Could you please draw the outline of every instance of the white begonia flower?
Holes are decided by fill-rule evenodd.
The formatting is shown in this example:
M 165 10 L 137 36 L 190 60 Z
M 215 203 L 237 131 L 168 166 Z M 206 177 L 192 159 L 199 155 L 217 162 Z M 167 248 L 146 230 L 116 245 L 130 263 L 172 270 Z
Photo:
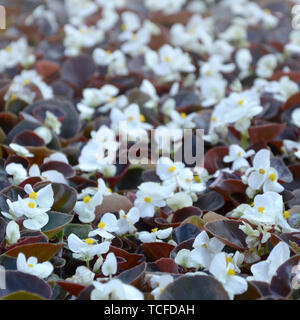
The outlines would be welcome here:
M 300 159 L 300 143 L 290 140 L 283 140 L 283 149 L 286 153 L 290 153 L 295 156 L 299 159 Z
M 58 119 L 52 112 L 48 111 L 46 111 L 45 125 L 55 132 L 58 136 L 60 134 L 61 130 L 62 123 L 58 120 Z
M 224 162 L 227 163 L 233 162 L 232 166 L 232 170 L 239 170 L 242 168 L 246 168 L 250 166 L 246 158 L 250 157 L 251 155 L 255 154 L 254 150 L 250 150 L 246 152 L 238 145 L 234 145 L 234 144 L 229 146 L 229 155 L 226 155 L 223 159 Z
M 4 71 L 5 69 L 12 68 L 20 64 L 21 65 L 27 67 L 35 62 L 35 57 L 31 52 L 30 48 L 28 46 L 27 40 L 24 38 L 20 38 L 19 40 L 12 42 L 7 46 L 5 48 L 0 50 L 0 72 Z
M 168 285 L 174 281 L 173 277 L 171 275 L 165 274 L 165 275 L 158 276 L 160 275 L 155 275 L 151 276 L 150 280 L 150 284 L 153 289 L 151 292 L 151 293 L 155 300 L 159 299 L 160 294 L 164 291 L 167 286 Z
M 126 213 L 122 210 L 119 211 L 119 217 L 117 225 L 118 229 L 116 232 L 119 235 L 123 235 L 127 233 L 133 234 L 136 230 L 136 227 L 133 225 L 138 222 L 140 218 L 140 213 L 138 208 L 134 207 L 130 209 L 128 213 Z
M 182 112 L 180 113 L 174 110 L 173 109 L 170 113 L 171 121 L 167 125 L 168 127 L 173 128 L 177 128 L 188 129 L 193 128 L 195 127 L 195 123 L 192 122 L 192 121 L 196 115 L 196 113 L 190 113 L 188 116 L 186 113 Z
M 243 225 L 240 225 L 239 228 L 241 230 L 246 234 L 247 234 L 246 242 L 248 246 L 249 249 L 257 247 L 261 244 L 263 244 L 267 242 L 271 236 L 271 232 L 267 232 L 272 228 L 269 226 L 258 226 L 258 228 L 253 230 L 252 226 L 244 221 L 242 221 Z
M 300 108 L 295 109 L 292 113 L 291 118 L 293 123 L 299 128 L 300 128 Z
M 101 191 L 97 191 L 92 197 L 88 195 L 84 196 L 84 197 L 82 201 L 77 201 L 75 205 L 74 210 L 78 215 L 80 221 L 84 223 L 88 223 L 92 222 L 95 218 L 95 210 L 97 206 L 102 204 L 103 200 L 103 195 Z
M 101 178 L 100 177 L 97 181 L 97 187 L 88 187 L 82 190 L 81 191 L 78 195 L 77 198 L 79 200 L 84 199 L 87 195 L 92 196 L 99 192 L 104 196 L 110 195 L 112 194 L 112 190 L 106 186 L 106 185 L 103 179 Z
M 95 273 L 88 269 L 87 267 L 83 266 L 77 266 L 75 274 L 71 277 L 66 279 L 66 281 L 70 281 L 74 283 L 83 285 L 84 286 L 88 286 L 93 284 L 94 276 L 95 278 Z
M 104 50 L 101 48 L 96 48 L 93 53 L 93 58 L 96 64 L 102 66 L 107 66 L 108 68 L 108 74 L 111 75 L 127 75 L 128 73 L 126 56 L 125 55 L 121 50 L 117 50 L 113 52 L 109 50 Z
M 36 133 L 36 134 L 44 140 L 46 146 L 48 144 L 53 140 L 51 139 L 53 138 L 51 130 L 44 126 L 41 126 L 37 128 L 32 131 Z
M 92 282 L 95 288 L 91 291 L 91 300 L 144 300 L 143 293 L 134 287 L 130 285 L 125 284 L 121 281 L 117 279 L 113 279 L 105 283 L 101 283 L 97 281 Z
M 239 77 L 241 79 L 243 79 L 249 75 L 250 75 L 250 69 L 252 61 L 252 56 L 250 50 L 246 48 L 242 48 L 237 51 L 235 59 L 236 59 L 236 63 L 238 67 L 241 71 Z
M 202 231 L 195 239 L 193 246 L 194 249 L 191 252 L 191 259 L 196 263 L 202 266 L 203 268 L 208 269 L 215 255 L 223 250 L 225 244 L 216 238 L 214 237 L 210 239 L 207 234 L 206 231 Z
M 290 251 L 289 247 L 286 243 L 281 241 L 274 247 L 268 257 L 265 261 L 261 261 L 251 266 L 251 271 L 254 276 L 248 276 L 247 279 L 249 281 L 261 281 L 270 283 L 277 270 L 283 263 L 289 259 L 290 255 Z
M 183 6 L 186 2 L 186 0 L 167 0 L 163 1 L 155 0 L 146 0 L 144 3 L 147 9 L 153 12 L 160 11 L 161 11 L 165 14 L 170 15 L 168 14 L 173 14 L 179 12 Z
M 11 221 L 7 224 L 6 229 L 6 237 L 5 237 L 7 244 L 11 245 L 12 244 L 16 243 L 20 238 L 20 231 L 19 226 L 15 221 Z
M 73 233 L 69 235 L 67 240 L 68 244 L 68 248 L 73 252 L 73 258 L 85 261 L 89 261 L 93 259 L 95 255 L 99 255 L 107 253 L 109 250 L 110 243 L 106 241 L 102 243 L 98 244 L 95 239 L 88 238 L 84 240 L 82 240 Z
M 196 268 L 196 269 L 201 266 L 193 260 L 191 256 L 191 251 L 187 249 L 181 249 L 177 254 L 174 260 L 176 264 L 181 266 L 185 269 L 192 268 Z
M 221 283 L 231 299 L 233 299 L 235 294 L 241 294 L 247 291 L 248 287 L 247 281 L 241 277 L 236 275 L 235 266 L 230 262 L 229 262 L 227 257 L 224 251 L 216 254 L 212 260 L 209 268 L 209 272 Z
M 118 221 L 115 215 L 111 213 L 105 213 L 102 217 L 100 221 L 97 226 L 98 228 L 92 231 L 90 231 L 89 236 L 90 237 L 97 235 L 98 235 L 105 239 L 110 240 L 114 238 L 114 235 L 110 234 L 113 232 L 117 232 L 118 230 Z
M 96 12 L 98 8 L 97 4 L 94 1 L 90 0 L 83 0 L 85 1 L 79 0 L 66 0 L 64 3 L 66 12 L 68 15 L 71 24 L 75 25 L 79 25 L 83 23 L 86 17 L 87 17 Z
M 17 185 L 19 184 L 27 178 L 27 171 L 21 164 L 17 163 L 9 163 L 5 168 L 5 170 L 7 174 L 13 176 L 11 177 L 13 178 L 9 179 L 11 184 Z
M 262 188 L 263 192 L 272 191 L 277 192 L 281 192 L 285 189 L 277 182 L 278 178 L 278 173 L 276 169 L 270 167 L 270 151 L 266 149 L 261 149 L 255 156 L 253 160 L 253 168 L 247 169 L 251 172 L 248 179 L 248 183 L 249 187 L 255 190 L 259 190 Z
M 145 79 L 144 79 L 140 87 L 140 91 L 141 91 L 149 96 L 151 99 L 144 103 L 144 106 L 151 109 L 157 107 L 157 102 L 160 101 L 155 88 L 153 85 L 149 80 Z
M 183 129 L 179 128 L 171 128 L 167 126 L 157 126 L 159 127 L 155 128 L 154 135 L 155 142 L 156 144 L 156 148 L 161 151 L 171 150 L 173 148 L 174 153 L 178 151 L 182 144 L 183 133 Z
M 102 17 L 97 23 L 97 27 L 102 30 L 105 31 L 112 29 L 116 24 L 119 19 L 119 16 L 117 12 L 111 9 L 103 9 L 102 12 Z
M 182 171 L 185 166 L 182 162 L 173 162 L 170 158 L 166 157 L 160 157 L 157 162 L 156 169 L 156 173 L 159 177 L 163 181 L 171 179 L 176 176 Z
M 44 5 L 39 5 L 39 6 L 35 8 L 33 12 L 25 19 L 25 25 L 32 25 L 36 20 L 40 19 L 44 19 L 48 22 L 51 27 L 51 30 L 53 33 L 58 31 L 59 27 L 59 25 L 57 22 L 56 17 L 53 11 L 49 10 L 48 11 Z
M 205 184 L 199 181 L 199 176 L 195 177 L 194 176 L 193 171 L 189 168 L 185 168 L 181 171 L 180 171 L 177 177 L 177 182 L 179 187 L 183 189 L 184 191 L 189 193 L 189 194 L 194 192 L 198 193 L 204 191 L 206 188 Z
M 144 231 L 142 231 L 137 234 L 139 240 L 144 243 L 156 242 L 160 242 L 163 240 L 169 238 L 173 230 L 172 226 L 171 228 L 170 226 L 169 228 L 158 230 L 158 228 L 154 228 L 150 231 L 152 232 Z
M 102 273 L 106 276 L 109 276 L 111 279 L 112 275 L 113 275 L 117 273 L 117 261 L 116 257 L 114 253 L 110 252 L 106 257 L 106 258 L 103 264 L 101 269 Z
M 58 171 L 54 170 L 49 170 L 41 172 L 40 171 L 39 167 L 37 164 L 33 164 L 28 171 L 29 177 L 39 177 L 44 181 L 48 181 L 56 183 L 60 183 L 67 184 L 68 186 L 68 181 L 67 181 L 62 173 Z
M 104 32 L 100 29 L 96 27 L 92 26 L 90 27 L 82 24 L 79 28 L 77 28 L 69 24 L 64 25 L 65 36 L 64 41 L 65 51 L 65 55 L 70 56 L 75 56 L 79 54 L 83 48 L 89 48 L 104 40 Z
M 229 73 L 234 71 L 235 67 L 235 63 L 225 64 L 222 56 L 218 55 L 212 55 L 207 62 L 203 62 L 200 64 L 201 68 L 201 75 L 204 76 L 210 77 L 210 76 L 214 77 L 219 75 L 221 72 L 225 73 Z
M 241 23 L 241 20 L 234 20 L 232 25 L 229 26 L 225 31 L 220 33 L 219 36 L 220 39 L 230 42 L 243 42 L 247 40 L 247 27 L 245 23 Z
M 120 40 L 125 41 L 120 47 L 123 52 L 132 56 L 136 56 L 143 53 L 147 50 L 147 45 L 150 41 L 151 39 L 151 35 L 149 31 L 145 28 L 141 28 L 141 29 L 134 33 L 135 32 L 126 31 L 120 35 Z
M 18 156 L 27 157 L 25 158 L 34 157 L 34 154 L 30 153 L 27 148 L 24 147 L 15 143 L 10 143 L 9 146 L 11 149 L 15 151 Z
M 43 161 L 43 163 L 46 163 L 51 161 L 55 161 L 62 162 L 68 164 L 69 164 L 68 159 L 65 154 L 64 154 L 61 152 L 56 152 L 52 153 L 49 157 L 45 157 Z
M 300 34 L 299 30 L 294 30 L 290 32 L 289 37 L 289 41 L 285 46 L 284 48 L 286 52 L 290 55 L 299 54 L 300 52 Z
M 38 277 L 44 279 L 48 277 L 53 271 L 54 268 L 52 264 L 48 261 L 46 261 L 42 263 L 38 263 L 38 259 L 35 257 L 30 257 L 26 260 L 25 256 L 21 251 L 18 255 L 16 263 L 18 271 L 30 274 Z
M 175 212 L 185 207 L 188 207 L 193 205 L 193 200 L 191 196 L 185 192 L 177 192 L 172 196 L 167 199 L 167 205 Z
M 43 99 L 49 99 L 53 98 L 53 89 L 44 82 L 42 78 L 37 72 L 36 70 L 23 70 L 20 74 L 15 76 L 12 82 L 9 87 L 9 88 L 4 97 L 5 102 L 11 99 L 19 98 L 29 104 L 33 103 L 36 96 L 36 93 L 32 91 L 29 85 L 31 84 L 37 87 L 42 95 Z
M 188 54 L 183 52 L 180 48 L 174 48 L 167 44 L 165 44 L 159 49 L 158 53 L 149 49 L 145 54 L 145 62 L 147 67 L 154 72 L 157 76 L 164 77 L 165 81 L 177 80 L 179 72 L 186 72 L 190 73 L 195 71 L 195 67 L 192 63 L 190 58 Z
M 267 192 L 261 195 L 257 195 L 254 199 L 253 206 L 247 206 L 244 211 L 243 217 L 251 223 L 258 225 L 267 225 L 269 226 L 274 225 L 277 230 L 280 228 L 285 232 L 292 232 L 297 230 L 293 228 L 288 224 L 287 220 L 289 217 L 289 211 L 284 211 L 283 204 L 283 200 L 282 196 L 275 192 Z
M 275 55 L 273 54 L 269 54 L 265 55 L 258 60 L 256 68 L 256 73 L 259 77 L 264 78 L 270 78 L 273 74 L 274 71 L 277 66 L 277 59 Z
M 140 210 L 140 214 L 142 218 L 147 217 L 153 217 L 155 213 L 156 208 L 164 207 L 166 204 L 165 199 L 169 198 L 172 194 L 174 189 L 176 185 L 172 184 L 165 186 L 158 184 L 160 183 L 148 182 L 144 182 L 138 187 L 139 191 L 136 194 L 136 199 L 133 205 Z

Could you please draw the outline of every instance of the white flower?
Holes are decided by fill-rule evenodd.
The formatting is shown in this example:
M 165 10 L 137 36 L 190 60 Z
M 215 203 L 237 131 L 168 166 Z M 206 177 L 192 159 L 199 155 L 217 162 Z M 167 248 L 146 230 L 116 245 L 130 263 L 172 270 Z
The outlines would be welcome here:
M 241 71 L 239 78 L 243 79 L 243 78 L 247 77 L 250 73 L 250 69 L 252 60 L 252 56 L 250 50 L 245 48 L 242 48 L 237 51 L 235 59 L 236 59 L 236 63 L 238 67 Z
M 300 143 L 290 140 L 283 140 L 284 146 L 283 144 L 283 148 L 287 153 L 291 152 L 291 154 L 295 155 L 299 160 L 300 158 Z
M 102 204 L 103 200 L 103 195 L 101 191 L 97 191 L 92 197 L 88 195 L 86 195 L 83 199 L 83 201 L 77 201 L 74 210 L 78 215 L 79 216 L 79 220 L 84 223 L 88 223 L 92 222 L 95 218 L 95 210 L 97 206 Z
M 157 107 L 157 102 L 160 101 L 155 88 L 153 85 L 149 80 L 145 79 L 144 79 L 140 87 L 140 90 L 144 93 L 148 95 L 151 99 L 147 101 L 144 105 L 147 108 L 153 108 Z
M 75 56 L 79 54 L 83 48 L 88 48 L 92 47 L 103 40 L 104 40 L 104 34 L 102 30 L 98 28 L 93 26 L 89 27 L 85 25 L 82 25 L 78 28 L 77 28 L 69 24 L 64 25 L 65 36 L 64 40 L 65 52 L 66 56 Z
M 30 84 L 36 86 L 39 90 L 44 100 L 45 99 L 49 99 L 53 98 L 53 89 L 44 82 L 42 78 L 37 72 L 36 70 L 23 70 L 20 74 L 14 77 L 12 82 L 9 88 L 4 97 L 5 101 L 12 99 L 20 98 L 29 104 L 33 103 L 36 96 L 36 94 L 31 88 Z
M 258 228 L 253 230 L 252 226 L 244 221 L 242 221 L 243 225 L 240 225 L 239 228 L 240 229 L 246 234 L 247 234 L 246 242 L 248 246 L 248 248 L 253 248 L 257 247 L 261 244 L 262 244 L 266 243 L 271 236 L 271 233 L 267 232 L 272 228 L 269 226 L 258 226 Z
M 58 171 L 54 170 L 48 170 L 44 171 L 41 173 L 38 165 L 37 164 L 33 164 L 30 168 L 28 172 L 28 173 L 30 177 L 39 177 L 44 181 L 49 181 L 53 182 L 58 183 L 68 184 L 68 182 L 65 178 L 63 174 Z
M 294 30 L 290 32 L 289 36 L 289 40 L 290 40 L 285 46 L 285 50 L 289 55 L 298 54 L 300 53 L 300 34 L 299 30 Z
M 157 11 L 161 11 L 166 14 L 171 14 L 179 12 L 184 4 L 186 3 L 186 0 L 166 0 L 162 1 L 158 0 L 145 0 L 145 2 L 144 3 L 147 9 L 154 12 Z
M 117 219 L 115 215 L 111 213 L 105 213 L 102 217 L 100 222 L 99 222 L 97 226 L 98 228 L 94 230 L 89 233 L 89 237 L 91 237 L 97 235 L 101 236 L 102 238 L 110 240 L 114 238 L 114 235 L 110 234 L 113 232 L 117 232 L 118 230 Z
M 259 262 L 251 266 L 251 271 L 253 276 L 246 277 L 248 281 L 261 281 L 270 283 L 277 270 L 285 261 L 289 259 L 290 255 L 290 250 L 288 245 L 284 242 L 279 242 L 272 250 L 267 259 L 264 261 Z
M 125 284 L 121 281 L 117 279 L 113 279 L 105 283 L 101 283 L 97 281 L 94 281 L 93 284 L 95 288 L 91 293 L 91 300 L 144 300 L 143 294 L 139 290 L 134 287 L 130 285 Z
M 277 182 L 278 178 L 278 173 L 276 169 L 270 167 L 270 151 L 266 149 L 261 149 L 255 156 L 253 160 L 253 168 L 247 169 L 251 172 L 248 179 L 248 183 L 249 187 L 255 190 L 259 190 L 262 188 L 264 192 L 271 191 L 277 192 L 281 192 L 285 189 Z
M 7 224 L 6 229 L 6 236 L 5 238 L 8 245 L 13 244 L 17 242 L 20 238 L 20 233 L 19 226 L 15 221 L 11 221 Z
M 105 31 L 112 29 L 116 24 L 119 19 L 119 14 L 118 16 L 117 12 L 112 9 L 108 8 L 104 8 L 102 11 L 102 17 L 97 23 L 97 27 L 102 30 Z
M 282 196 L 277 193 L 273 192 L 267 192 L 261 195 L 257 195 L 254 199 L 253 206 L 247 206 L 244 211 L 243 217 L 251 223 L 258 225 L 274 225 L 277 230 L 279 226 L 284 232 L 292 232 L 296 229 L 291 228 L 287 222 L 289 216 L 289 212 L 284 210 L 283 205 L 283 201 Z
M 296 126 L 300 128 L 300 108 L 296 108 L 298 109 L 295 109 L 292 113 L 291 117 L 293 122 Z
M 200 265 L 193 260 L 191 256 L 191 251 L 187 249 L 183 249 L 179 250 L 174 260 L 176 264 L 181 266 L 185 268 L 185 269 L 190 268 L 198 268 Z
M 46 145 L 50 143 L 51 142 L 53 137 L 52 134 L 51 130 L 45 126 L 41 126 L 37 128 L 32 131 L 34 132 L 43 139 Z
M 181 162 L 173 162 L 170 158 L 166 157 L 160 157 L 158 161 L 157 162 L 156 169 L 156 173 L 159 177 L 160 179 L 164 181 L 172 178 L 177 176 L 181 171 L 184 167 L 184 164 Z
M 175 212 L 185 207 L 188 207 L 193 205 L 193 201 L 192 196 L 185 192 L 178 192 L 174 194 L 174 195 L 167 199 L 167 205 Z
M 70 20 L 71 24 L 76 25 L 80 25 L 85 19 L 87 17 L 96 12 L 98 8 L 97 4 L 94 1 L 90 0 L 83 0 L 85 1 L 79 0 L 67 0 L 63 3 L 65 4 L 65 8 Z
M 80 266 L 76 268 L 76 270 L 75 274 L 71 277 L 66 279 L 66 281 L 69 281 L 86 286 L 92 285 L 95 275 L 95 273 L 89 270 L 87 267 L 83 266 Z
M 211 263 L 209 268 L 209 272 L 220 282 L 221 282 L 224 288 L 227 292 L 230 298 L 233 299 L 235 294 L 241 294 L 247 291 L 248 287 L 247 281 L 241 277 L 236 275 L 235 267 L 230 261 L 229 263 L 227 257 L 224 252 L 220 252 L 214 256 Z
M 27 171 L 21 164 L 17 163 L 9 163 L 5 168 L 6 173 L 13 176 L 10 180 L 11 183 L 17 185 L 19 184 L 27 178 Z
M 195 123 L 192 122 L 196 114 L 194 113 L 192 113 L 188 115 L 185 113 L 184 112 L 180 113 L 174 110 L 173 109 L 170 113 L 171 121 L 166 125 L 169 126 L 171 128 L 179 128 L 186 129 L 193 128 L 195 127 Z
M 245 168 L 250 166 L 248 162 L 245 158 L 247 158 L 254 154 L 255 153 L 254 150 L 250 150 L 246 152 L 245 152 L 243 148 L 242 148 L 238 145 L 230 145 L 229 151 L 229 155 L 225 156 L 223 160 L 223 161 L 227 163 L 229 162 L 233 162 L 232 166 L 232 170 L 238 170 L 242 168 Z
M 211 56 L 207 62 L 202 62 L 201 65 L 201 75 L 209 77 L 210 76 L 214 77 L 218 76 L 221 72 L 225 73 L 229 73 L 235 70 L 235 65 L 232 63 L 228 64 L 224 64 L 224 58 L 220 55 L 215 54 Z
M 184 190 L 185 191 L 189 193 L 197 192 L 201 192 L 205 190 L 206 188 L 205 184 L 202 183 L 198 181 L 198 175 L 195 180 L 192 170 L 189 168 L 185 168 L 178 174 L 177 178 L 178 186 Z
M 144 182 L 138 187 L 139 191 L 136 194 L 137 197 L 133 205 L 140 210 L 141 217 L 153 217 L 155 213 L 155 209 L 158 207 L 162 207 L 166 205 L 165 199 L 169 198 L 173 192 L 175 185 L 171 184 L 167 186 L 163 186 L 157 183 L 151 182 Z
M 27 150 L 28 149 L 20 145 L 14 143 L 10 143 L 9 146 L 11 149 L 15 151 L 17 155 L 24 157 L 34 157 L 34 154 L 31 153 Z
M 117 234 L 122 235 L 126 234 L 127 233 L 134 233 L 136 230 L 134 224 L 138 222 L 140 218 L 140 213 L 138 208 L 132 207 L 127 214 L 122 210 L 119 211 L 119 219 L 117 225 L 118 226 L 118 230 L 116 232 Z
M 169 228 L 158 230 L 158 228 L 154 228 L 150 231 L 152 232 L 142 231 L 137 234 L 138 235 L 138 239 L 144 243 L 155 242 L 161 242 L 161 240 L 167 239 L 171 234 L 174 228 L 170 227 Z
M 151 292 L 151 293 L 156 301 L 157 300 L 168 284 L 172 283 L 174 279 L 173 278 L 171 275 L 165 274 L 167 275 L 160 275 L 162 276 L 157 275 L 153 275 L 150 280 L 150 284 L 153 289 Z
M 117 273 L 117 260 L 115 254 L 111 252 L 107 255 L 105 260 L 103 264 L 101 269 L 103 274 L 110 277 L 115 274 Z
M 216 238 L 214 237 L 210 239 L 207 234 L 206 231 L 202 231 L 195 239 L 193 246 L 194 249 L 191 252 L 191 260 L 200 265 L 204 268 L 208 269 L 215 255 L 223 250 L 225 244 Z
M 259 77 L 264 78 L 268 78 L 272 76 L 274 71 L 277 66 L 277 59 L 275 55 L 273 54 L 269 54 L 265 55 L 258 60 L 256 68 L 256 73 Z
M 107 253 L 109 249 L 110 244 L 109 242 L 105 242 L 98 244 L 97 244 L 96 240 L 89 238 L 84 240 L 84 241 L 79 238 L 74 234 L 70 234 L 67 240 L 68 244 L 68 248 L 73 252 L 73 257 L 84 261 L 88 261 L 93 259 L 95 255 L 99 255 Z
M 43 279 L 48 277 L 53 271 L 53 265 L 48 261 L 46 261 L 42 263 L 38 263 L 38 261 L 36 257 L 30 257 L 26 260 L 25 256 L 21 251 L 18 255 L 16 265 L 17 263 L 17 270 L 26 273 L 33 275 L 34 275 Z
M 57 23 L 55 15 L 53 11 L 49 10 L 46 9 L 44 5 L 39 5 L 39 6 L 35 8 L 33 12 L 25 19 L 25 24 L 28 25 L 32 25 L 36 20 L 40 19 L 44 19 L 48 22 L 51 27 L 51 31 L 53 32 L 57 32 L 59 27 L 58 23 Z

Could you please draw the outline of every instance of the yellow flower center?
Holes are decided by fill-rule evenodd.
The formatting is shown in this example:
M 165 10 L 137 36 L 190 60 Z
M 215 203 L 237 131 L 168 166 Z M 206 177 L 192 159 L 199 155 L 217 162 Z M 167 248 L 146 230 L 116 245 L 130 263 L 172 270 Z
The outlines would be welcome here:
M 28 205 L 28 207 L 32 209 L 35 208 L 35 203 L 31 202 L 29 202 Z
M 226 263 L 228 264 L 232 262 L 232 258 L 231 257 L 227 257 L 226 255 Z
M 269 178 L 271 181 L 275 181 L 276 177 L 277 176 L 273 173 L 272 172 L 269 176 Z
M 139 117 L 141 122 L 145 122 L 146 120 L 144 115 L 142 114 L 141 113 Z
M 85 243 L 89 245 L 93 244 L 94 242 L 94 240 L 90 238 L 86 238 L 88 239 L 85 239 Z
M 180 116 L 182 119 L 186 118 L 187 114 L 183 112 L 182 113 L 181 111 Z
M 110 188 L 107 189 L 109 190 L 107 191 L 112 192 L 112 189 Z
M 89 203 L 91 199 L 91 197 L 89 196 L 85 196 L 83 199 L 84 203 Z
M 151 229 L 151 232 L 154 233 L 158 231 L 158 228 L 155 228 Z
M 35 266 L 32 264 L 28 264 L 28 267 L 33 268 Z
M 229 268 L 227 272 L 228 275 L 231 276 L 235 275 L 235 270 L 233 268 Z
M 207 248 L 207 244 L 204 243 L 202 246 L 205 248 Z
M 25 86 L 29 84 L 30 84 L 30 80 L 28 79 L 24 79 L 23 81 L 23 85 L 25 85 Z
M 112 53 L 112 51 L 110 50 L 106 50 L 106 54 L 109 55 L 113 54 Z
M 170 62 L 171 60 L 172 59 L 168 56 L 165 56 L 164 59 L 165 62 Z
M 236 154 L 238 155 L 236 156 L 241 157 L 243 153 L 241 151 Z
M 126 24 L 122 24 L 121 28 L 124 32 L 127 28 Z
M 238 101 L 238 105 L 242 106 L 244 104 L 244 100 L 242 99 Z
M 10 99 L 12 100 L 16 100 L 18 97 L 16 93 L 14 93 L 12 94 Z
M 289 211 L 287 210 L 285 210 L 283 214 L 284 218 L 287 219 L 290 217 Z
M 271 10 L 267 8 L 264 9 L 265 13 L 270 14 L 271 14 Z
M 252 201 L 250 205 L 251 205 L 252 208 L 254 206 L 254 202 Z
M 12 50 L 13 49 L 9 46 L 5 48 L 5 51 L 8 53 L 10 53 Z
M 206 76 L 210 76 L 211 75 L 211 71 L 209 70 L 208 69 L 205 73 Z
M 265 174 L 265 170 L 263 169 L 259 169 L 259 173 L 261 174 Z
M 211 120 L 212 122 L 216 122 L 217 121 L 217 117 L 212 117 Z
M 197 175 L 194 176 L 194 181 L 198 183 L 201 181 L 200 177 Z
M 150 203 L 151 202 L 151 198 L 147 196 L 144 198 L 144 200 L 145 202 Z
M 265 207 L 261 206 L 263 207 L 259 207 L 257 208 L 258 212 L 263 213 L 265 209 Z
M 96 226 L 99 228 L 104 228 L 106 225 L 106 223 L 102 222 L 101 222 Z
M 173 166 L 169 167 L 168 171 L 172 173 L 176 170 L 176 166 Z
M 37 193 L 36 192 L 32 192 L 29 194 L 29 198 L 32 199 L 37 199 Z
M 134 117 L 132 116 L 128 116 L 127 120 L 129 121 L 133 121 L 134 119 Z
M 109 103 L 110 103 L 114 102 L 116 98 L 112 97 L 109 99 Z
M 184 180 L 188 183 L 192 182 L 191 181 L 191 179 L 187 178 Z

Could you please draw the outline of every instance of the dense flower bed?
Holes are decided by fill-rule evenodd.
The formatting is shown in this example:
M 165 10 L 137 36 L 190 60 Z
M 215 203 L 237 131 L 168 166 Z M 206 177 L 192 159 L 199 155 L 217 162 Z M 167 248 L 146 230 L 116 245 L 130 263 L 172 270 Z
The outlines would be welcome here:
M 29 14 L 7 4 L 8 28 L 0 33 L 0 264 L 6 281 L 0 281 L 0 297 L 10 299 L 172 300 L 177 299 L 298 299 L 300 260 L 300 61 L 300 30 L 292 29 L 292 1 L 274 1 L 264 5 L 248 0 L 224 1 L 170 0 L 56 0 L 37 6 Z M 202 166 L 188 163 L 184 157 L 179 161 L 175 155 L 195 152 L 203 158 Z M 123 160 L 138 142 L 142 143 L 135 156 L 141 161 Z M 181 149 L 186 129 L 192 137 L 191 149 Z M 203 130 L 203 151 L 196 148 L 196 131 Z M 156 162 L 151 157 L 152 144 L 156 145 Z M 146 139 L 153 135 L 151 143 Z

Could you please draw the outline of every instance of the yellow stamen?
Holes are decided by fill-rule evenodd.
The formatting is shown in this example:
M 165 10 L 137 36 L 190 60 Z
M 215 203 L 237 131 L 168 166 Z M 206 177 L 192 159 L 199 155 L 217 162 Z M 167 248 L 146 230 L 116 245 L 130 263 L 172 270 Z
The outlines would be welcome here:
M 212 117 L 211 120 L 212 122 L 216 122 L 217 121 L 217 117 Z
M 257 208 L 258 212 L 263 213 L 265 209 L 265 207 L 259 207 Z
M 30 193 L 29 196 L 30 199 L 37 199 L 37 193 L 33 191 L 33 192 Z
M 85 196 L 83 199 L 84 203 L 89 203 L 91 199 L 91 197 L 89 196 Z
M 259 169 L 259 173 L 261 174 L 265 174 L 265 170 L 263 169 Z
M 252 201 L 250 205 L 251 205 L 252 208 L 254 206 L 254 202 Z
M 206 76 L 210 76 L 211 75 L 211 71 L 209 70 L 208 69 L 205 73 Z
M 107 191 L 112 192 L 112 189 L 110 188 L 107 189 L 109 190 Z
M 241 151 L 236 154 L 238 155 L 236 156 L 241 157 L 243 153 Z
M 134 119 L 134 117 L 132 116 L 130 116 L 126 119 L 129 121 L 133 121 Z
M 114 102 L 116 98 L 112 97 L 109 99 L 109 103 L 110 103 Z
M 191 181 L 191 179 L 187 178 L 184 180 L 188 183 L 192 182 Z
M 164 57 L 164 59 L 165 62 L 170 62 L 171 60 L 172 59 L 168 56 Z
M 276 175 L 273 173 L 272 173 L 269 175 L 269 179 L 272 181 L 274 181 L 276 179 Z
M 5 48 L 5 51 L 8 53 L 10 53 L 12 50 L 13 49 L 9 46 Z
M 85 243 L 89 245 L 93 244 L 94 242 L 94 240 L 90 238 L 86 238 L 88 239 L 85 239 Z
M 207 244 L 204 243 L 202 246 L 205 248 L 207 248 Z
M 31 202 L 29 202 L 28 205 L 28 207 L 32 209 L 35 208 L 35 203 Z
M 264 10 L 267 14 L 271 14 L 271 10 L 267 8 L 264 9 Z
M 112 51 L 110 50 L 106 50 L 106 54 L 109 55 L 113 54 L 112 53 Z
M 151 198 L 147 196 L 144 198 L 144 200 L 145 202 L 150 203 L 151 202 Z
M 186 119 L 187 114 L 183 112 L 181 112 L 180 115 L 180 117 L 184 119 L 185 117 Z
M 232 258 L 226 256 L 226 263 L 228 264 L 232 262 Z
M 100 228 L 104 228 L 106 225 L 107 224 L 103 222 L 99 222 L 101 223 L 98 223 L 97 227 Z
M 28 79 L 24 79 L 23 81 L 23 85 L 25 85 L 25 86 L 29 84 L 30 84 L 30 80 Z
M 289 211 L 287 210 L 285 210 L 283 214 L 284 218 L 287 219 L 290 217 Z
M 240 105 L 240 106 L 244 104 L 244 100 L 242 99 L 238 101 L 238 105 Z
M 200 177 L 197 175 L 194 176 L 194 181 L 198 183 L 201 181 Z
M 122 24 L 121 27 L 121 28 L 124 32 L 127 28 L 126 24 Z
M 228 275 L 231 276 L 235 275 L 235 270 L 233 268 L 229 268 L 227 272 Z
M 155 228 L 151 229 L 151 232 L 153 233 L 157 232 L 158 228 Z
M 16 93 L 14 93 L 12 94 L 10 99 L 12 100 L 16 100 L 18 97 Z
M 168 171 L 172 173 L 176 170 L 176 166 L 170 166 L 168 170 Z
M 144 115 L 142 114 L 141 113 L 139 117 L 141 122 L 145 122 L 146 120 Z
M 28 267 L 33 268 L 35 266 L 32 264 L 28 264 Z

